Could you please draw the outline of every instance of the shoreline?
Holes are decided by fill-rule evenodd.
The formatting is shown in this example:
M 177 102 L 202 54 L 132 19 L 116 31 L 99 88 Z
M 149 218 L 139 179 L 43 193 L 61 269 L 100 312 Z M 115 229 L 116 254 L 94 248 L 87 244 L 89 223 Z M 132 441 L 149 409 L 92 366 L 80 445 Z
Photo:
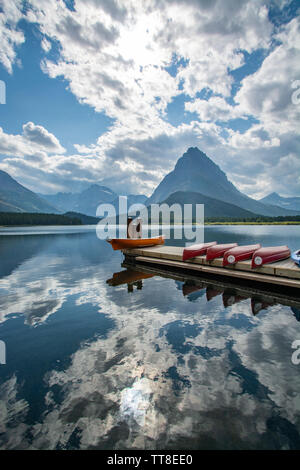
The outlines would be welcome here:
M 205 222 L 203 226 L 207 226 L 222 225 L 226 226 L 235 225 L 277 225 L 281 226 L 288 225 L 300 225 L 300 221 L 296 221 L 268 222 L 247 222 L 239 221 L 229 222 L 231 221 L 226 222 L 222 221 L 223 222 Z M 55 225 L 54 224 L 46 225 L 42 225 L 36 224 L 38 225 L 0 225 L 0 230 L 4 228 L 6 229 L 10 228 L 14 228 L 47 227 L 70 227 L 68 228 L 75 227 L 80 227 L 89 226 L 94 224 L 77 224 L 79 225 L 73 224 L 63 225 L 59 224 Z M 170 226 L 184 225 L 182 224 L 159 224 L 160 227 L 165 225 Z M 188 225 L 198 225 L 200 224 L 195 223 L 194 223 Z M 95 223 L 95 227 L 98 225 Z M 156 225 L 158 224 L 153 224 Z
M 300 221 L 287 221 L 283 222 L 209 222 L 203 224 L 205 225 L 300 225 Z

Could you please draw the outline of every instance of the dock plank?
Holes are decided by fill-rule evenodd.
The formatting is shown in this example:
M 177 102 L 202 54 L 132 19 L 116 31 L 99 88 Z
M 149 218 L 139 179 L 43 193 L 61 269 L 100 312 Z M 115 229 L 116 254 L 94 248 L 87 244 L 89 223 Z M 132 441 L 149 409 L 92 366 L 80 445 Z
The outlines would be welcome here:
M 299 279 L 300 281 L 300 270 L 296 265 L 296 269 L 295 269 L 288 267 L 279 266 L 278 268 L 276 265 L 275 270 L 275 275 L 278 276 L 289 277 L 295 279 Z

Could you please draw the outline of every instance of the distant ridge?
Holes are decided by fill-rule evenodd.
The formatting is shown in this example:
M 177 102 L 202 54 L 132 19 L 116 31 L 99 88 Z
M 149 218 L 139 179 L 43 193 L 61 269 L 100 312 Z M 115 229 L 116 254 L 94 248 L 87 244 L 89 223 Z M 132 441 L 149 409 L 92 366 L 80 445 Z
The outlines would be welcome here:
M 20 184 L 4 171 L 0 169 L 0 212 L 10 212 L 53 213 L 58 213 L 57 209 L 31 191 Z
M 70 211 L 88 215 L 91 216 L 96 216 L 96 211 L 99 204 L 106 203 L 111 203 L 118 195 L 108 187 L 95 184 L 93 184 L 85 190 L 79 193 L 66 193 L 60 192 L 53 195 L 39 195 L 50 204 L 52 204 L 62 213 Z
M 274 205 L 287 209 L 297 211 L 300 215 L 300 197 L 283 197 L 278 194 L 279 193 L 274 192 L 259 200 L 262 202 L 262 203 L 275 206 Z
M 43 198 L 50 204 L 54 205 L 61 213 L 70 212 L 85 214 L 94 217 L 96 216 L 96 211 L 98 206 L 103 203 L 111 203 L 118 211 L 119 195 L 107 187 L 95 184 L 93 184 L 85 190 L 79 193 L 66 193 L 62 192 L 52 195 L 39 195 Z M 143 195 L 127 195 L 127 204 L 129 208 L 132 204 L 143 203 L 146 201 L 147 197 Z

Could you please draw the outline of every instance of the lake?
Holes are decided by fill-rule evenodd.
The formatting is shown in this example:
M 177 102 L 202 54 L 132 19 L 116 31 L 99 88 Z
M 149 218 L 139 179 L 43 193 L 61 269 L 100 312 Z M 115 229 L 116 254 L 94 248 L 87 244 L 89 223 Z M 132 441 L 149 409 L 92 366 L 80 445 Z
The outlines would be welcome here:
M 189 284 L 177 278 L 146 274 L 135 281 L 121 283 L 132 275 L 122 265 L 123 257 L 120 252 L 113 252 L 109 244 L 97 238 L 94 227 L 65 227 L 9 228 L 0 230 L 0 339 L 6 346 L 6 364 L 0 364 L 0 449 L 281 449 L 300 449 L 300 365 L 292 361 L 293 342 L 300 339 L 300 309 L 288 301 L 280 303 L 270 300 L 256 304 L 248 295 L 235 295 L 219 287 Z M 205 226 L 205 241 L 256 243 L 267 245 L 288 244 L 293 251 L 300 248 L 299 226 L 260 226 Z

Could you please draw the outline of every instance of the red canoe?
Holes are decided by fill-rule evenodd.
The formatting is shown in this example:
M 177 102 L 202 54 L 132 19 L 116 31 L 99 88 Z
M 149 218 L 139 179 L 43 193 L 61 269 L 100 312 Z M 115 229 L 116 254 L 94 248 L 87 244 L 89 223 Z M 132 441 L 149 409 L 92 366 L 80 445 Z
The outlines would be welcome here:
M 216 258 L 223 257 L 224 253 L 228 250 L 230 249 L 238 246 L 237 243 L 232 243 L 230 244 L 225 244 L 215 245 L 208 248 L 206 254 L 206 260 L 208 261 L 212 260 Z
M 261 244 L 252 244 L 254 245 L 238 246 L 233 248 L 226 251 L 223 257 L 223 266 L 232 265 L 240 261 L 244 260 L 251 259 L 254 252 L 260 248 L 261 248 Z
M 263 247 L 254 252 L 252 258 L 252 263 L 251 268 L 257 268 L 267 263 L 271 263 L 285 259 L 290 257 L 291 253 L 289 248 L 286 246 L 275 246 L 271 247 Z
M 202 283 L 198 285 L 193 285 L 186 283 L 185 283 L 182 288 L 183 295 L 186 296 L 197 291 L 202 290 L 205 288 L 205 285 Z
M 234 304 L 242 301 L 248 299 L 248 297 L 236 295 L 234 294 L 223 293 L 223 297 L 222 295 L 223 300 L 223 304 L 225 308 L 232 306 Z
M 266 302 L 251 298 L 251 307 L 252 313 L 253 315 L 257 315 L 260 311 L 268 308 L 269 307 L 274 305 L 276 303 L 274 302 Z
M 183 261 L 199 256 L 206 254 L 208 248 L 217 244 L 216 240 L 215 242 L 211 242 L 205 243 L 192 245 L 185 248 L 184 247 L 182 258 Z

